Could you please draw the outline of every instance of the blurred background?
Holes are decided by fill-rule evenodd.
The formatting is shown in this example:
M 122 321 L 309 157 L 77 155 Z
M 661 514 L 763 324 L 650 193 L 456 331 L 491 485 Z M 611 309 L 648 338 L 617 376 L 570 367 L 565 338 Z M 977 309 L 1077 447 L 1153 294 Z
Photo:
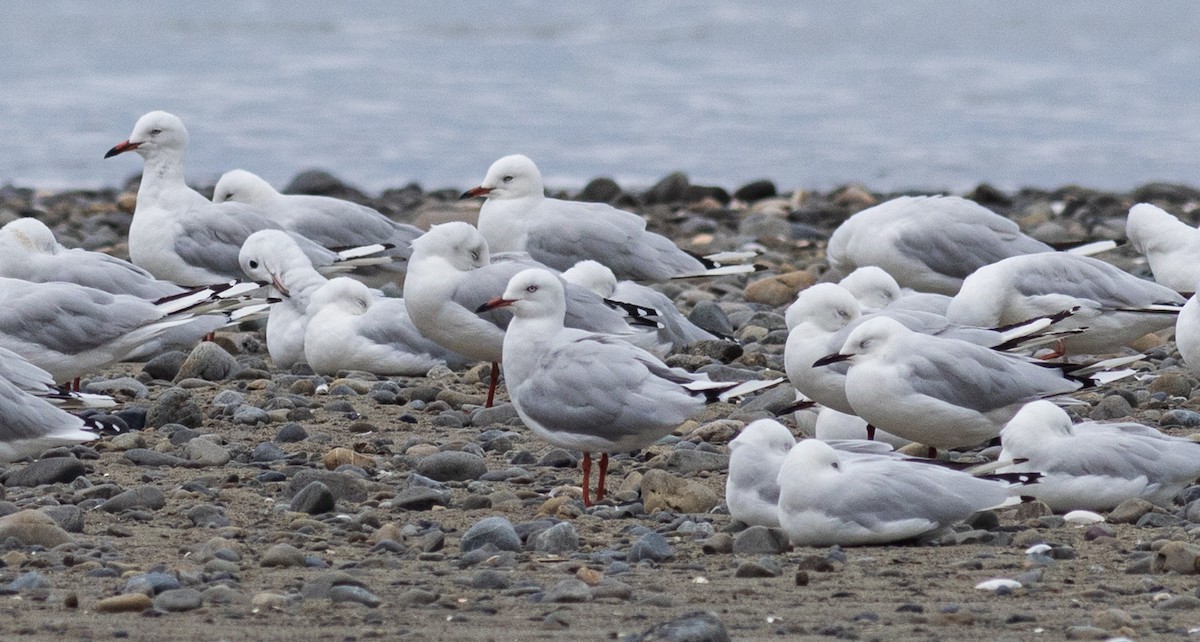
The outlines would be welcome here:
M 428 189 L 478 184 L 493 159 L 521 152 L 537 161 L 552 188 L 576 189 L 597 175 L 614 177 L 626 188 L 644 187 L 679 169 L 695 182 L 730 187 L 769 177 L 785 188 L 825 189 L 855 181 L 877 190 L 930 189 L 966 190 L 983 181 L 1005 189 L 1073 184 L 1120 191 L 1151 181 L 1196 183 L 1200 125 L 1200 12 L 1188 2 L 938 2 L 761 0 L 757 1 L 556 3 L 499 1 L 302 3 L 280 0 L 222 0 L 201 2 L 29 2 L 0 4 L 0 183 L 51 188 L 114 187 L 142 168 L 131 155 L 103 161 L 105 150 L 126 137 L 141 113 L 160 108 L 181 116 L 192 134 L 187 173 L 193 183 L 210 183 L 229 168 L 248 168 L 280 186 L 302 169 L 322 168 L 368 191 L 418 182 Z

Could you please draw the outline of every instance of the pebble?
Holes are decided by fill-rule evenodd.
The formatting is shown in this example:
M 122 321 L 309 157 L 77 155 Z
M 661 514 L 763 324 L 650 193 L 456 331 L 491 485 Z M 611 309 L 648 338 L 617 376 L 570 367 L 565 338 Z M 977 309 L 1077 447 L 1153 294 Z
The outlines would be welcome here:
M 235 358 L 214 342 L 205 341 L 198 343 L 181 365 L 172 381 L 178 383 L 186 379 L 200 379 L 208 381 L 224 381 L 232 377 L 235 372 L 240 368 Z
M 627 638 L 627 642 L 731 642 L 730 634 L 722 622 L 714 613 L 697 611 L 685 614 L 675 619 L 655 625 L 641 634 Z
M 670 558 L 673 554 L 673 550 L 665 538 L 659 533 L 651 532 L 645 534 L 632 544 L 627 559 L 631 564 L 646 560 L 656 562 L 661 562 Z
M 1139 519 L 1154 509 L 1154 505 L 1150 502 L 1146 500 L 1138 498 L 1132 498 L 1124 501 L 1119 504 L 1110 511 L 1106 517 L 1106 521 L 1115 524 L 1132 524 L 1137 523 Z
M 745 300 L 752 303 L 759 303 L 774 307 L 779 307 L 792 303 L 800 291 L 812 285 L 817 281 L 814 274 L 806 270 L 800 270 L 763 278 L 752 282 L 744 289 Z
M 223 466 L 231 461 L 231 455 L 227 449 L 211 440 L 203 437 L 198 437 L 186 442 L 183 453 L 185 458 L 192 467 L 204 467 Z
M 392 500 L 392 505 L 400 509 L 414 511 L 426 511 L 431 509 L 435 506 L 448 506 L 452 495 L 447 491 L 443 491 L 428 487 L 418 486 L 411 486 L 399 492 Z
M 51 517 L 39 511 L 33 510 L 23 510 L 0 517 L 0 542 L 5 542 L 10 538 L 14 538 L 25 546 L 40 546 L 47 549 L 72 541 L 71 535 L 57 524 Z
M 367 499 L 367 488 L 361 479 L 343 472 L 333 471 L 326 471 L 306 468 L 299 471 L 291 478 L 287 490 L 294 495 L 314 481 L 319 481 L 331 491 L 337 501 L 361 502 Z
M 146 425 L 152 428 L 162 427 L 168 424 L 175 423 L 194 428 L 201 426 L 204 420 L 204 416 L 200 408 L 193 400 L 191 393 L 181 388 L 170 388 L 162 393 L 158 398 L 154 400 L 147 412 Z
M 491 545 L 497 550 L 504 551 L 520 552 L 522 548 L 521 540 L 512 524 L 505 516 L 493 516 L 482 519 L 470 527 L 460 540 L 460 552 L 467 553 Z
M 487 472 L 487 465 L 483 458 L 475 454 L 459 451 L 442 451 L 422 458 L 415 466 L 415 470 L 422 475 L 438 481 L 464 481 L 478 479 Z
M 778 528 L 771 528 L 760 525 L 748 527 L 733 537 L 732 552 L 739 555 L 754 555 L 783 553 L 791 549 L 790 541 L 786 533 Z
M 1159 424 L 1164 427 L 1171 426 L 1181 426 L 1189 428 L 1193 428 L 1200 427 L 1200 412 L 1179 408 L 1175 408 L 1164 413 Z
M 309 436 L 306 430 L 299 423 L 287 423 L 279 429 L 274 440 L 279 443 L 295 443 L 303 441 Z
M 534 538 L 534 550 L 540 553 L 562 555 L 574 552 L 579 548 L 579 538 L 574 526 L 567 522 L 561 522 L 538 533 Z
M 1172 541 L 1164 544 L 1155 554 L 1151 567 L 1154 572 L 1172 572 L 1183 575 L 1197 574 L 1200 570 L 1200 546 L 1186 542 Z
M 778 577 L 782 575 L 783 570 L 780 564 L 769 557 L 761 557 L 756 560 L 746 561 L 739 564 L 735 572 L 735 577 L 742 578 L 761 578 Z
M 558 582 L 545 592 L 542 601 L 548 603 L 577 603 L 590 601 L 593 597 L 591 589 L 587 584 L 577 579 L 565 579 Z
M 4 587 L 4 591 L 12 593 L 47 588 L 51 587 L 46 577 L 37 571 L 28 571 L 18 576 Z
M 293 496 L 290 505 L 290 510 L 314 515 L 333 511 L 336 506 L 336 499 L 330 488 L 320 481 L 312 481 Z
M 178 373 L 180 367 L 187 358 L 187 354 L 181 351 L 169 351 L 158 355 L 145 363 L 143 367 L 143 372 L 155 380 L 173 381 Z
M 55 457 L 41 459 L 11 473 L 5 479 L 4 484 L 8 487 L 34 487 L 46 484 L 67 483 L 87 473 L 83 463 L 73 457 Z
M 668 511 L 686 514 L 699 514 L 708 512 L 720 502 L 720 497 L 709 487 L 693 480 L 680 477 L 663 470 L 654 469 L 646 472 L 641 481 L 641 493 L 646 512 L 651 514 L 661 511 Z
M 180 457 L 143 448 L 133 448 L 123 452 L 123 458 L 138 466 L 157 467 L 182 467 L 186 460 Z
M 158 487 L 150 485 L 144 485 L 123 492 L 100 504 L 98 508 L 106 512 L 115 513 L 136 508 L 143 508 L 157 511 L 166 505 L 166 499 L 164 494 Z
M 193 610 L 201 607 L 203 603 L 203 597 L 199 590 L 192 588 L 180 588 L 164 591 L 155 597 L 152 602 L 155 609 L 167 612 L 181 612 Z
M 328 592 L 328 598 L 334 603 L 352 603 L 361 604 L 370 608 L 377 608 L 382 604 L 382 600 L 377 596 L 363 587 L 350 585 L 337 585 L 330 588 Z
M 94 604 L 92 610 L 98 613 L 140 612 L 153 607 L 153 602 L 149 596 L 139 593 L 131 593 L 100 599 Z

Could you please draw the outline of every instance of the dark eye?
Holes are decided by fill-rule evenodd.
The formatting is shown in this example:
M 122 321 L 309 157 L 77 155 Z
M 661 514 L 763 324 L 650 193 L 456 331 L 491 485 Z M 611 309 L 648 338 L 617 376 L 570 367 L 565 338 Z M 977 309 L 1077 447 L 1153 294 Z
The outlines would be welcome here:
M 158 135 L 162 133 L 162 129 L 154 129 L 149 132 L 152 136 Z
M 257 261 L 253 260 L 252 260 L 248 262 L 249 267 L 253 269 L 257 269 L 259 265 Z
M 833 462 L 831 465 L 832 468 L 836 470 L 840 470 L 840 466 L 838 462 Z
M 232 200 L 234 196 L 234 192 L 229 192 L 224 195 L 223 200 Z
M 526 288 L 526 292 L 530 293 L 534 293 L 538 291 L 538 286 L 536 285 L 531 285 Z
M 473 260 L 479 260 L 479 255 L 478 251 L 474 250 L 470 250 L 470 255 Z
M 502 178 L 503 182 L 507 183 L 511 182 L 514 178 L 514 176 L 510 175 L 506 175 L 503 179 Z

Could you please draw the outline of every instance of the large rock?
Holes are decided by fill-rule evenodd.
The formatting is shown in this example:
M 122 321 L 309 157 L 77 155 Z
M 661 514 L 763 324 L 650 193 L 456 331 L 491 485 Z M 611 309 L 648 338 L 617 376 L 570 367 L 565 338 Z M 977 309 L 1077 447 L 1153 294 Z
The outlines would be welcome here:
M 36 461 L 10 474 L 4 482 L 6 487 L 34 487 L 46 484 L 63 483 L 69 482 L 85 474 L 86 470 L 82 462 L 73 457 L 54 457 Z
M 651 514 L 664 510 L 684 514 L 706 513 L 718 504 L 720 499 L 712 489 L 700 483 L 682 478 L 662 470 L 651 470 L 646 472 L 641 482 L 641 490 L 644 507 L 647 513 Z
M 171 388 L 162 393 L 152 404 L 146 415 L 146 425 L 151 428 L 158 428 L 171 423 L 177 423 L 192 428 L 197 428 L 203 424 L 204 417 L 203 413 L 188 391 L 181 388 Z
M 72 540 L 71 535 L 57 524 L 52 517 L 36 510 L 23 510 L 0 518 L 0 542 L 7 541 L 8 538 L 14 538 L 26 546 L 39 546 L 49 549 Z
M 209 381 L 223 381 L 228 379 L 240 368 L 235 358 L 214 342 L 206 341 L 198 344 L 192 351 L 181 365 L 173 380 L 177 383 L 187 378 L 197 378 Z

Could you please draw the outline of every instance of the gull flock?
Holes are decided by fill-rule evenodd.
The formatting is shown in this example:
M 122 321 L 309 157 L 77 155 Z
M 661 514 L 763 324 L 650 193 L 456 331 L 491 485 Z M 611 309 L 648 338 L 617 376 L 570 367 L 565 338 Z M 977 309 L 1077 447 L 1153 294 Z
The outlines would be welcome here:
M 974 202 L 953 196 L 899 197 L 851 215 L 828 238 L 824 281 L 802 290 L 786 311 L 785 378 L 724 381 L 669 365 L 665 359 L 698 341 L 727 339 L 718 328 L 699 327 L 663 293 L 663 282 L 755 273 L 753 247 L 699 257 L 648 229 L 644 218 L 608 205 L 550 198 L 535 162 L 520 154 L 500 158 L 463 198 L 484 198 L 477 225 L 454 221 L 419 230 L 362 205 L 328 197 L 282 194 L 256 175 L 238 168 L 220 177 L 211 200 L 187 185 L 183 170 L 189 134 L 178 116 L 156 110 L 141 117 L 127 138 L 104 156 L 140 155 L 144 165 L 128 240 L 130 260 L 61 246 L 45 224 L 23 217 L 0 230 L 0 461 L 35 457 L 48 448 L 92 440 L 113 429 L 77 409 L 112 406 L 113 399 L 78 392 L 78 379 L 118 361 L 144 359 L 168 347 L 191 346 L 223 328 L 263 317 L 268 354 L 278 368 L 306 363 L 319 375 L 355 369 L 383 376 L 423 376 L 435 368 L 491 364 L 487 405 L 506 396 L 529 431 L 552 445 L 582 453 L 583 506 L 604 502 L 609 456 L 647 448 L 711 405 L 789 384 L 800 402 L 817 405 L 813 436 L 800 435 L 774 419 L 756 419 L 731 440 L 725 499 L 730 516 L 744 524 L 781 528 L 795 546 L 868 545 L 928 540 L 976 512 L 1037 500 L 1057 511 L 1106 511 L 1133 497 L 1168 506 L 1200 473 L 1200 443 L 1136 423 L 1073 422 L 1077 391 L 1132 377 L 1156 376 L 1129 344 L 1173 328 L 1183 361 L 1200 372 L 1200 303 L 1188 298 L 1200 282 L 1200 232 L 1149 202 L 1133 206 L 1127 218 L 1127 240 L 1146 260 L 1157 282 L 1137 277 L 1103 260 L 1107 245 L 1052 246 L 1025 235 L 1015 223 Z M 955 464 L 959 458 L 988 462 L 973 469 Z

